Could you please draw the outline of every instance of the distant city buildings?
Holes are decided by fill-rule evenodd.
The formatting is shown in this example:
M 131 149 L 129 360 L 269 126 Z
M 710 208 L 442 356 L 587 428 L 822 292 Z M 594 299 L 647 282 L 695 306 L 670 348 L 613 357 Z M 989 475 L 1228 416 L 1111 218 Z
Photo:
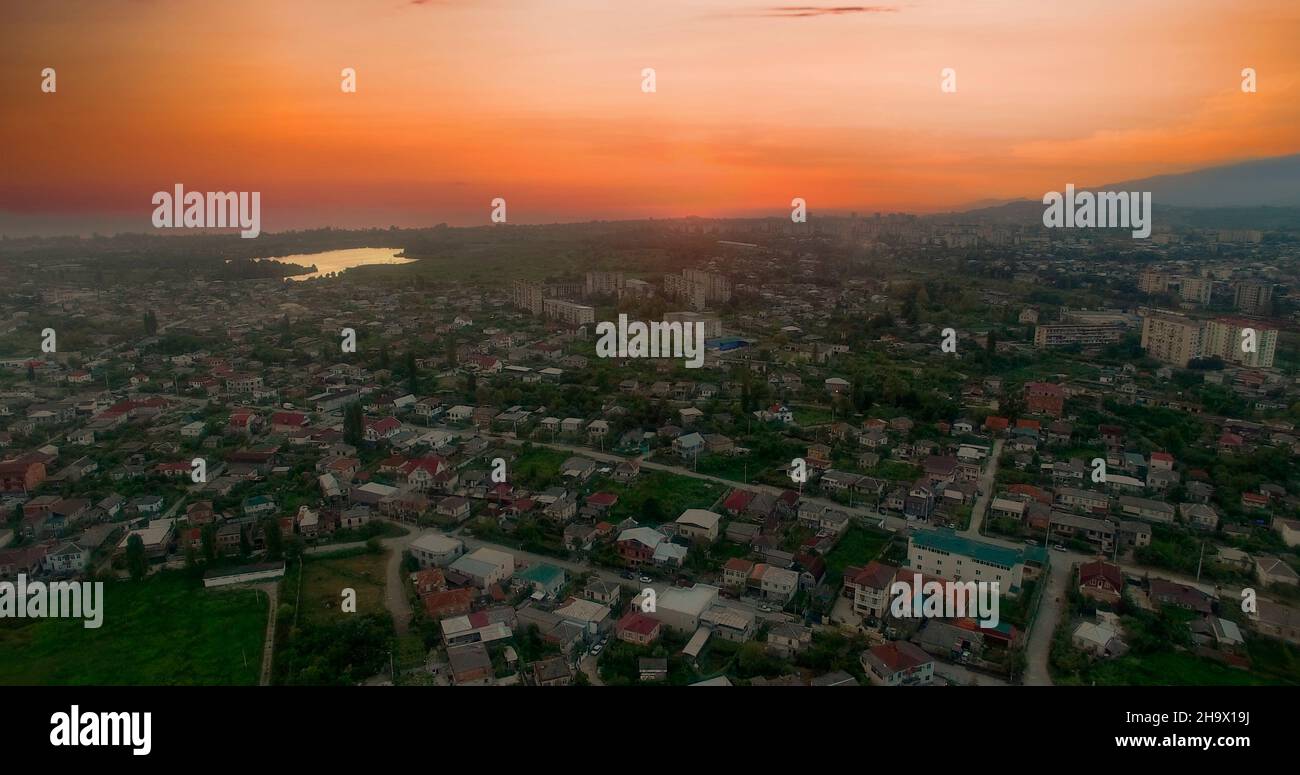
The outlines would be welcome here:
M 594 296 L 618 296 L 625 286 L 626 281 L 623 272 L 594 271 L 586 273 L 585 293 L 588 298 Z
M 513 305 L 534 315 L 557 321 L 575 327 L 595 322 L 595 308 L 561 298 L 548 297 L 546 288 L 540 284 L 523 281 L 514 281 L 511 285 L 511 300 Z M 552 290 L 569 290 L 565 288 Z
M 614 296 L 619 299 L 630 298 L 647 298 L 654 295 L 654 286 L 650 283 L 634 278 L 628 277 L 622 272 L 598 271 L 586 272 L 585 289 L 585 298 Z
M 1235 291 L 1234 305 L 1236 309 L 1247 314 L 1266 315 L 1271 313 L 1272 303 L 1273 283 L 1259 280 L 1251 280 L 1236 284 Z
M 711 304 L 722 304 L 730 301 L 732 294 L 732 284 L 729 277 L 699 270 L 687 269 L 680 275 L 665 275 L 665 293 L 672 299 L 683 301 L 694 310 L 704 310 Z
M 1176 293 L 1181 300 L 1204 305 L 1209 304 L 1214 283 L 1211 279 L 1204 277 L 1162 273 L 1150 270 L 1146 270 L 1139 277 L 1139 287 L 1144 293 L 1153 294 L 1170 292 Z

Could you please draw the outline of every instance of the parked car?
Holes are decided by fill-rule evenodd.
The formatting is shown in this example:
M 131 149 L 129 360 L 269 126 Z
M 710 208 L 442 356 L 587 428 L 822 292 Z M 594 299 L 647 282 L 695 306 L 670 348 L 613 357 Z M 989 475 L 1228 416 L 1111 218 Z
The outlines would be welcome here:
M 642 575 L 639 579 L 639 583 L 648 584 L 654 580 L 652 578 L 646 575 Z
M 1053 550 L 1061 552 L 1068 552 L 1067 548 L 1064 545 L 1058 544 L 1053 546 Z

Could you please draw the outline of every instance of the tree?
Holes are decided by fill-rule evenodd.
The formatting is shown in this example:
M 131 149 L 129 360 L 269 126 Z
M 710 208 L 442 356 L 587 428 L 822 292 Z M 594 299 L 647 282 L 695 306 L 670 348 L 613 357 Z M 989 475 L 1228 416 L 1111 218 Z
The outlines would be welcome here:
M 202 527 L 201 534 L 201 543 L 202 553 L 205 559 L 209 562 L 215 561 L 217 555 L 216 538 L 216 525 L 211 523 Z
M 344 413 L 344 438 L 347 443 L 353 446 L 360 445 L 364 437 L 364 415 L 359 401 L 346 406 Z
M 408 381 L 408 389 L 413 395 L 419 393 L 419 377 L 418 368 L 414 351 L 408 351 L 405 360 L 405 368 Z
M 656 497 L 651 496 L 646 498 L 642 503 L 641 512 L 642 521 L 650 523 L 660 523 L 664 521 L 664 514 L 662 506 Z
M 132 534 L 128 540 L 125 556 L 127 568 L 132 579 L 138 581 L 147 575 L 148 563 L 142 538 L 137 534 Z
M 266 555 L 267 559 L 272 560 L 277 560 L 282 558 L 283 554 L 283 538 L 280 525 L 279 520 L 274 518 L 266 518 L 263 523 L 263 529 L 265 537 Z

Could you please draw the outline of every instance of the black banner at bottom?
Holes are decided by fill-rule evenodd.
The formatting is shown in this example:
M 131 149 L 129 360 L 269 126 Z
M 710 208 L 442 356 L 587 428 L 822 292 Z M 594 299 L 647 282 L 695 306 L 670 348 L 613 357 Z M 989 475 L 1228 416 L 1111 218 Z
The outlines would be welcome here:
M 669 688 L 528 690 L 507 692 L 446 687 L 300 688 L 102 687 L 7 687 L 0 690 L 6 712 L 6 747 L 8 754 L 40 754 L 44 763 L 132 758 L 136 761 L 201 762 L 205 765 L 257 761 L 331 762 L 400 741 L 454 755 L 457 749 L 495 750 L 524 731 L 534 741 L 578 736 L 587 754 L 626 753 L 628 734 L 651 745 L 672 745 L 661 734 L 688 725 L 696 743 L 762 739 L 775 759 L 787 740 L 791 757 L 806 757 L 808 739 L 834 746 L 835 739 L 910 746 L 935 761 L 967 760 L 979 751 L 1109 754 L 1115 762 L 1134 756 L 1211 756 L 1284 753 L 1295 735 L 1289 720 L 1296 694 L 1282 688 L 910 688 L 862 693 L 758 690 L 783 687 L 730 687 L 737 691 L 705 694 Z

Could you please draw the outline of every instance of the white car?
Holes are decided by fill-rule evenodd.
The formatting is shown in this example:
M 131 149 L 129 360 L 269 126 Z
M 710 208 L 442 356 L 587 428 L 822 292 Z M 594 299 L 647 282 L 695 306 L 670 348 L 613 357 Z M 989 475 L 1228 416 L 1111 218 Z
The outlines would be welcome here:
M 639 582 L 644 584 L 648 584 L 653 581 L 651 577 L 643 575 L 639 578 Z
M 599 654 L 603 648 L 603 643 L 598 643 L 594 646 L 593 646 L 590 653 L 594 656 Z

